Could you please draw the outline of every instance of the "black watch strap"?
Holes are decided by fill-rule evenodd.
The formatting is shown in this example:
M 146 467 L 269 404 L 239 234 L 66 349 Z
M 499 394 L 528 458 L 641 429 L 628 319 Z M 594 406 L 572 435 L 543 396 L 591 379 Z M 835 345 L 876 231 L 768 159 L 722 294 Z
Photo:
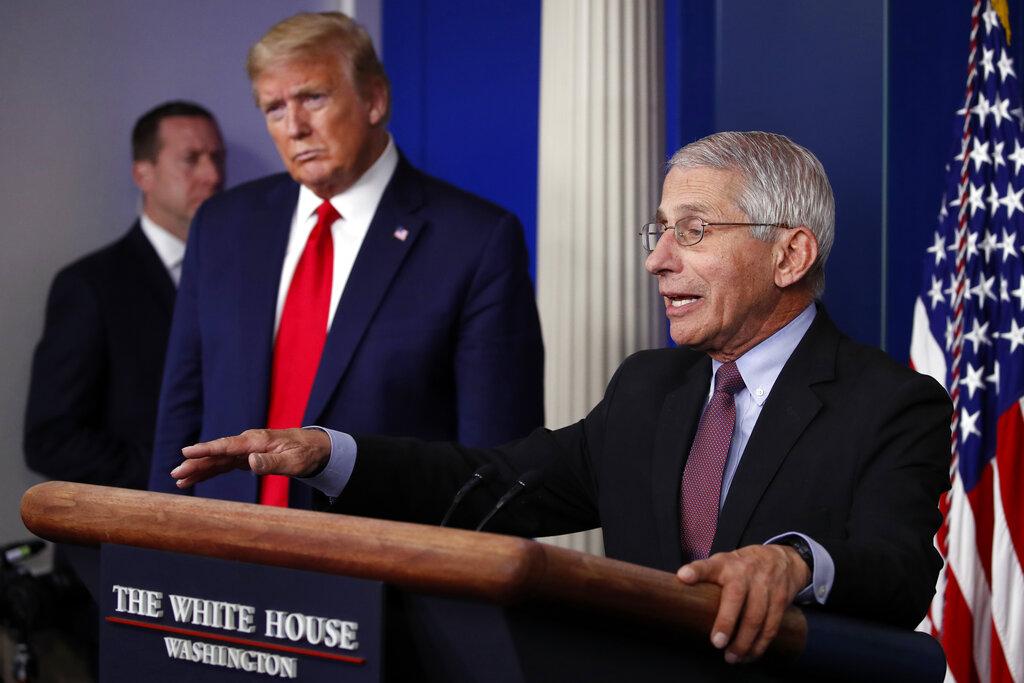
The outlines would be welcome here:
M 805 539 L 799 536 L 793 535 L 778 540 L 773 543 L 790 546 L 795 550 L 800 557 L 807 565 L 813 578 L 814 570 L 814 559 L 812 551 L 809 545 Z

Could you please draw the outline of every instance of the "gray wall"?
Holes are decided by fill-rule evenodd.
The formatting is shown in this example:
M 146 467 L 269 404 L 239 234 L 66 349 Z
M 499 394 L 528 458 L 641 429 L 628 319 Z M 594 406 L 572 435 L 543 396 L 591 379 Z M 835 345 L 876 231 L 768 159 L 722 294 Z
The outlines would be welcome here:
M 158 102 L 174 98 L 194 99 L 211 109 L 221 122 L 228 149 L 228 185 L 233 185 L 282 168 L 251 100 L 243 67 L 247 47 L 274 22 L 302 9 L 321 10 L 354 4 L 357 13 L 364 4 L 322 0 L 145 0 L 95 0 L 85 3 L 56 0 L 4 0 L 0 5 L 0 207 L 3 216 L 0 270 L 0 442 L 6 446 L 0 466 L 0 543 L 26 536 L 18 511 L 21 494 L 39 479 L 23 465 L 22 426 L 32 351 L 41 333 L 46 294 L 52 277 L 61 266 L 121 235 L 136 215 L 137 193 L 130 179 L 129 133 L 135 118 Z

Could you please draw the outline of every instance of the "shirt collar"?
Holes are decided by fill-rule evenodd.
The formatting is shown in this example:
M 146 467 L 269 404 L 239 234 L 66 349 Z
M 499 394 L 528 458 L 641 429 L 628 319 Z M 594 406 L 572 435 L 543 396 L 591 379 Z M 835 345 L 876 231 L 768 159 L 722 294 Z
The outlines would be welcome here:
M 331 204 L 345 220 L 354 220 L 363 216 L 367 223 L 375 213 L 380 200 L 398 165 L 399 155 L 390 134 L 385 150 L 364 174 L 348 189 L 330 198 Z M 300 188 L 296 214 L 304 220 L 311 217 L 324 200 L 303 184 Z
M 156 223 L 143 212 L 140 216 L 140 227 L 165 267 L 169 271 L 181 264 L 187 244 L 176 236 Z
M 816 315 L 816 308 L 813 301 L 797 316 L 781 329 L 746 352 L 735 361 L 748 393 L 758 405 L 762 405 L 768 397 L 781 370 L 809 328 Z M 713 375 L 717 372 L 722 363 L 712 359 Z

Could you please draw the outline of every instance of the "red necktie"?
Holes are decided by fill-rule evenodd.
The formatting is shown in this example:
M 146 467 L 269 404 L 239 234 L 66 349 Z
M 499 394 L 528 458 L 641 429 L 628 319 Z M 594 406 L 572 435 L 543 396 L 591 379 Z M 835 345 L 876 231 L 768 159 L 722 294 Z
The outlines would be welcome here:
M 684 470 L 680 491 L 681 539 L 684 561 L 707 558 L 716 532 L 723 474 L 734 430 L 736 413 L 734 394 L 745 386 L 734 361 L 720 366 L 716 374 L 714 391 L 702 415 Z
M 283 309 L 274 348 L 267 427 L 271 429 L 300 428 L 326 339 L 333 273 L 333 245 L 331 225 L 341 217 L 327 200 L 317 208 L 317 223 L 309 236 L 292 278 Z M 279 475 L 267 475 L 261 478 L 259 503 L 287 507 L 289 479 Z

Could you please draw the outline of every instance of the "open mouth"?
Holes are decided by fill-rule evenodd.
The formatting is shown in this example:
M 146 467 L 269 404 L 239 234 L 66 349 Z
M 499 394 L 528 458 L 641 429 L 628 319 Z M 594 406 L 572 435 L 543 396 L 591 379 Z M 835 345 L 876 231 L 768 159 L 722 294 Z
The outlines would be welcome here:
M 691 306 L 702 299 L 702 297 L 691 293 L 669 292 L 662 291 L 661 294 L 669 311 L 686 309 L 684 308 Z

